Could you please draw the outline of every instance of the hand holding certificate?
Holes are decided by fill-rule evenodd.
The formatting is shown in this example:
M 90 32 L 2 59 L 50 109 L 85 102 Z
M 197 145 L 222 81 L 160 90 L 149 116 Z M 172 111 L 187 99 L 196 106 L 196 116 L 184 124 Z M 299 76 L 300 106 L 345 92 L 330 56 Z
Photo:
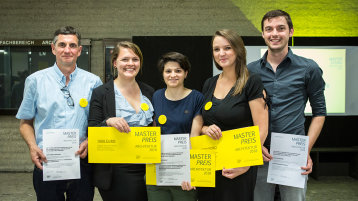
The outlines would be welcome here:
M 88 151 L 89 163 L 160 163 L 161 161 L 160 127 L 131 127 L 131 132 L 127 133 L 122 133 L 112 127 L 88 127 Z
M 270 154 L 274 157 L 269 163 L 267 182 L 272 183 L 290 186 L 301 188 L 304 188 L 306 177 L 306 175 L 300 175 L 304 170 L 301 169 L 302 166 L 306 166 L 307 161 L 308 149 L 308 136 L 294 135 L 290 134 L 274 133 L 274 131 L 271 135 L 271 139 Z
M 47 163 L 43 163 L 43 181 L 59 180 L 74 179 L 80 179 L 80 163 L 79 156 L 74 155 L 78 149 L 79 145 L 79 129 L 43 129 L 43 147 L 44 153 L 47 159 Z

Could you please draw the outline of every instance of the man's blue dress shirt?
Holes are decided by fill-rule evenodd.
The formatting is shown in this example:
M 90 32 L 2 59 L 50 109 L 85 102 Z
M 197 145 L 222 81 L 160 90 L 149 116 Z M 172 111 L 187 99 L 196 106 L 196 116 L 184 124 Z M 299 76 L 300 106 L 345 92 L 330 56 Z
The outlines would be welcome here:
M 67 104 L 67 96 L 60 90 L 65 86 L 66 78 L 55 63 L 54 66 L 36 72 L 27 77 L 25 84 L 23 100 L 16 116 L 19 119 L 29 120 L 34 119 L 35 132 L 37 145 L 42 149 L 43 129 L 79 129 L 80 133 L 79 139 L 81 144 L 87 137 L 87 129 L 89 108 L 89 104 L 93 89 L 103 84 L 98 76 L 81 69 L 76 66 L 75 71 L 70 76 L 70 80 L 67 86 L 74 103 L 74 107 Z M 80 106 L 80 99 L 84 99 L 89 103 L 84 107 Z

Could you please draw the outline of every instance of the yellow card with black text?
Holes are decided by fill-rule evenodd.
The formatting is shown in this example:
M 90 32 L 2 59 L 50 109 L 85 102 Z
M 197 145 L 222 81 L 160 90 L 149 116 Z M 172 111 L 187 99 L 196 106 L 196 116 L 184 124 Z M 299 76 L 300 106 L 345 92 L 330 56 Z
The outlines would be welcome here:
M 215 152 L 210 151 L 202 149 L 191 149 L 190 152 L 190 167 L 191 181 L 191 185 L 197 187 L 215 187 Z
M 155 185 L 157 184 L 156 173 L 156 168 L 155 164 L 146 164 L 146 185 Z
M 161 137 L 160 127 L 131 127 L 131 132 L 127 133 L 123 133 L 112 127 L 88 127 L 88 157 L 89 163 L 161 163 L 161 150 L 160 135 Z
M 238 129 L 230 130 L 222 132 L 223 136 L 223 141 L 218 147 L 217 151 L 220 156 L 220 161 L 217 161 L 216 169 L 220 170 L 224 168 L 232 168 L 249 166 L 262 165 L 263 163 L 262 153 L 261 146 L 259 130 L 258 126 L 247 127 Z
M 261 165 L 263 164 L 263 162 L 261 146 L 259 130 L 258 126 L 252 126 L 248 127 L 230 130 L 222 132 L 222 137 L 218 140 L 214 140 L 209 137 L 205 135 L 200 136 L 191 138 L 191 145 L 192 149 L 198 149 L 211 150 L 216 152 L 216 170 L 221 170 L 224 168 L 232 168 L 248 166 Z

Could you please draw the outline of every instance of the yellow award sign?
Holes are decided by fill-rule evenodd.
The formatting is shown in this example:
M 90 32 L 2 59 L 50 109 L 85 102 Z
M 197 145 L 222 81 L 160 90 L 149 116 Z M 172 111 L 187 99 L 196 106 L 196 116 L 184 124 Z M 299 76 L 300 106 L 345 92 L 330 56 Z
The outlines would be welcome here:
M 243 167 L 247 166 L 262 165 L 263 163 L 262 153 L 261 146 L 259 130 L 258 126 L 252 126 L 243 128 L 225 131 L 222 132 L 222 137 L 218 140 L 214 140 L 206 135 L 191 138 L 191 143 L 192 149 L 197 149 L 212 150 L 216 152 L 216 170 L 221 170 L 224 168 L 228 169 L 229 168 Z
M 215 187 L 215 152 L 210 151 L 201 149 L 202 150 L 198 149 L 196 150 L 192 149 L 191 151 L 190 149 L 190 167 L 191 181 L 191 185 L 197 187 Z
M 146 164 L 146 184 L 149 185 L 155 185 L 157 184 L 156 179 L 156 168 L 155 164 Z
M 161 163 L 161 152 L 160 135 L 161 137 L 160 127 L 131 127 L 131 133 L 122 133 L 112 127 L 88 127 L 88 157 L 89 163 Z

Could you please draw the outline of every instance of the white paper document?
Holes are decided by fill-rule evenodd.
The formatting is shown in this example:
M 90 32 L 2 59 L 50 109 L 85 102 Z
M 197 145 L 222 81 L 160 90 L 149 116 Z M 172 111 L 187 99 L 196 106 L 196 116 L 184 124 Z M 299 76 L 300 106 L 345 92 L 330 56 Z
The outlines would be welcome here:
M 43 129 L 43 152 L 46 157 L 48 162 L 43 164 L 43 181 L 60 180 L 74 179 L 78 179 L 81 177 L 80 172 L 80 159 L 78 154 L 76 157 L 75 153 L 79 148 L 79 129 Z
M 308 136 L 297 135 L 278 133 L 271 133 L 271 139 L 270 154 L 274 157 L 269 163 L 267 182 L 272 183 L 283 185 L 296 187 L 300 188 L 304 188 L 306 180 L 307 175 L 301 175 L 301 173 L 305 171 L 300 168 L 307 165 L 308 143 L 309 139 Z
M 164 135 L 161 135 L 161 163 L 156 165 L 156 170 L 157 186 L 180 186 L 183 181 L 190 181 L 190 157 L 189 134 L 168 134 Z

